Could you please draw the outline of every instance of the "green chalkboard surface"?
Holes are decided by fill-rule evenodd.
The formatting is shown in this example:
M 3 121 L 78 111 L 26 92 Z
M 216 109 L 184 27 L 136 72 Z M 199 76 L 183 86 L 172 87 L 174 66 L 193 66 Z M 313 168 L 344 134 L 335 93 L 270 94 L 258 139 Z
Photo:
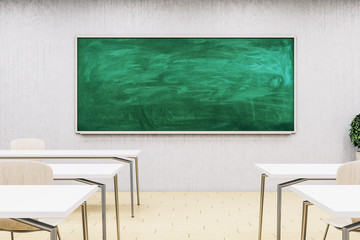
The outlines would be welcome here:
M 245 38 L 238 37 L 224 38 L 191 38 L 179 37 L 175 38 L 101 37 L 77 37 L 77 133 L 226 133 L 295 133 L 295 80 L 294 76 L 295 68 L 294 60 L 295 42 L 293 37 L 267 37 Z

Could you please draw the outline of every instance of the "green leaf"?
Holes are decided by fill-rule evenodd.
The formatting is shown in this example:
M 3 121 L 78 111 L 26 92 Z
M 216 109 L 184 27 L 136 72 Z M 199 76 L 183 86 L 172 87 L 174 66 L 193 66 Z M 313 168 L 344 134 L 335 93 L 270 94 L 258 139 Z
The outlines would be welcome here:
M 350 139 L 353 145 L 356 147 L 360 148 L 360 114 L 359 114 L 355 116 L 355 117 L 350 124 L 351 128 L 349 129 L 349 133 Z

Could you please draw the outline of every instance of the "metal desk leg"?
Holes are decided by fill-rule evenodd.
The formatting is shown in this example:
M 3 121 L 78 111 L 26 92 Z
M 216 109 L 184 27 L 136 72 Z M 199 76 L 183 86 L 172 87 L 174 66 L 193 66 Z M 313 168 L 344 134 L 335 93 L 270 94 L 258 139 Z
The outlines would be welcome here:
M 82 179 L 55 179 L 58 180 L 74 180 L 83 183 L 91 185 L 97 185 L 101 190 L 101 196 L 102 214 L 102 224 L 103 240 L 106 240 L 106 185 L 98 182 L 93 181 L 86 179 Z
M 122 162 L 128 163 L 130 167 L 130 184 L 131 206 L 131 217 L 134 217 L 134 198 L 133 179 L 134 181 L 133 174 L 133 167 L 134 161 L 129 160 L 121 158 L 115 157 L 111 159 L 113 159 Z
M 40 222 L 36 220 L 28 218 L 12 218 L 13 220 L 29 225 L 40 229 L 43 230 L 50 232 L 50 240 L 57 240 L 57 228 L 58 227 L 54 226 L 44 223 Z
M 308 201 L 303 201 L 302 218 L 301 235 L 301 240 L 305 240 L 306 238 L 307 225 L 308 213 L 308 207 L 313 204 Z
M 349 240 L 349 235 L 350 231 L 346 228 L 344 228 L 346 227 L 342 228 L 342 240 Z
M 114 187 L 115 203 L 116 218 L 117 234 L 117 240 L 120 240 L 120 227 L 119 212 L 119 208 L 118 191 L 118 174 L 114 175 Z
M 282 188 L 286 187 L 299 183 L 311 180 L 337 180 L 334 178 L 300 178 L 298 179 L 297 179 L 282 183 L 277 185 L 277 240 L 280 240 L 281 238 L 281 206 L 282 198 L 281 200 L 282 194 Z
M 263 215 L 264 197 L 265 184 L 265 180 L 267 176 L 266 174 L 262 174 L 261 177 L 261 184 L 260 201 L 259 219 L 259 227 L 258 236 L 258 240 L 261 240 L 262 235 L 262 231 Z
M 277 236 L 277 240 L 280 240 L 281 238 L 281 214 L 282 192 L 282 188 L 296 184 L 302 182 L 306 181 L 309 179 L 300 178 L 294 180 L 279 184 L 278 183 L 277 190 Z
M 100 185 L 102 186 L 98 185 L 101 189 L 101 196 L 102 212 L 102 226 L 103 236 L 103 240 L 106 240 L 106 222 L 106 185 L 104 184 Z
M 133 219 L 134 215 L 134 196 L 133 181 L 133 162 L 130 162 L 130 176 L 131 180 L 130 182 L 131 198 L 131 216 Z
M 349 235 L 350 231 L 352 231 L 358 229 L 359 229 L 360 225 L 360 222 L 356 222 L 354 223 L 353 223 L 343 227 L 342 230 L 342 240 L 349 240 Z
M 136 180 L 137 196 L 137 205 L 140 205 L 140 201 L 139 186 L 139 180 L 138 165 L 138 157 L 133 158 L 135 159 L 135 164 L 136 176 Z
M 82 213 L 83 227 L 83 238 L 84 240 L 88 240 L 88 229 L 87 212 L 87 203 L 86 201 L 81 205 L 82 209 Z

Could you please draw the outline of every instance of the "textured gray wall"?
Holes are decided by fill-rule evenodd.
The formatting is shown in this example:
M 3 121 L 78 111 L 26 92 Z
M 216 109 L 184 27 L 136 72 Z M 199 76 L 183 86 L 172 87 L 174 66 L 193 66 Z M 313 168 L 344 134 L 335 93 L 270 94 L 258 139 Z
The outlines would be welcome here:
M 20 1 L 0 0 L 0 149 L 8 149 L 10 139 L 21 137 L 37 137 L 45 139 L 49 149 L 143 149 L 140 160 L 141 190 L 158 191 L 256 191 L 259 186 L 259 172 L 252 167 L 254 162 L 269 163 L 277 162 L 281 163 L 302 162 L 306 163 L 343 162 L 354 158 L 354 150 L 347 135 L 350 121 L 360 110 L 360 4 L 356 1 L 282 1 L 278 0 L 230 1 L 157 0 L 147 1 L 59 1 Z M 76 35 L 191 36 L 264 36 L 293 35 L 297 37 L 297 134 L 288 136 L 244 135 L 209 135 L 181 136 L 162 135 L 136 136 L 124 135 L 102 136 L 84 136 L 74 134 L 74 90 L 75 62 L 74 39 Z M 127 171 L 123 172 L 120 185 L 124 191 L 128 187 Z

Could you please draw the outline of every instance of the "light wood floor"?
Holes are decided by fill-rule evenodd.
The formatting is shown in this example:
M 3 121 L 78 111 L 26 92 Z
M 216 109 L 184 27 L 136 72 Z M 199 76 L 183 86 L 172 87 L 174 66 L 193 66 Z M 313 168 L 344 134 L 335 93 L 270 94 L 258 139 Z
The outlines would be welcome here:
M 141 196 L 141 206 L 136 206 L 135 218 L 130 218 L 129 193 L 120 193 L 121 240 L 188 240 L 248 240 L 257 240 L 259 201 L 259 193 L 239 192 L 211 192 L 197 193 L 151 192 L 147 193 L 143 192 Z M 287 240 L 300 239 L 300 231 L 302 199 L 292 193 L 284 192 L 283 197 L 283 206 L 282 239 Z M 265 199 L 263 236 L 264 240 L 275 240 L 276 212 L 276 193 L 266 193 Z M 96 193 L 88 202 L 89 232 L 89 240 L 101 240 L 101 215 L 100 194 Z M 81 215 L 79 208 L 59 226 L 63 240 L 82 239 Z M 321 239 L 326 225 L 319 219 L 330 216 L 313 206 L 309 206 L 308 239 Z M 115 211 L 113 193 L 107 193 L 108 240 L 116 240 Z M 50 238 L 46 232 L 15 234 L 15 240 L 45 240 Z M 341 239 L 341 232 L 331 227 L 328 237 L 329 240 Z M 0 240 L 10 239 L 10 234 L 6 232 L 0 232 Z M 360 239 L 360 233 L 352 233 L 351 239 Z

